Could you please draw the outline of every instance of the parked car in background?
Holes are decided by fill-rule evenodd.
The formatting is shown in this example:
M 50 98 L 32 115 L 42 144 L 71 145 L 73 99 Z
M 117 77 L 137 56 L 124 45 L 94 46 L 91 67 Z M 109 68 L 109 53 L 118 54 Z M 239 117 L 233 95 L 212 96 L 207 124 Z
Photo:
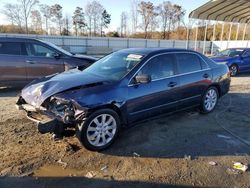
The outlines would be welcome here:
M 223 51 L 216 53 L 218 54 L 214 57 L 211 57 L 211 59 L 218 63 L 222 64 L 226 64 L 229 68 L 231 73 L 231 76 L 236 76 L 238 73 L 243 72 L 250 72 L 250 49 L 248 48 L 230 48 L 232 49 L 227 49 Z
M 159 49 L 149 48 L 147 49 L 126 49 L 111 54 L 101 59 L 84 70 L 74 69 L 57 75 L 44 78 L 33 82 L 28 85 L 22 90 L 21 95 L 17 103 L 18 108 L 26 111 L 29 118 L 37 122 L 41 121 L 40 116 L 48 117 L 52 120 L 56 120 L 63 123 L 65 127 L 74 125 L 76 129 L 78 138 L 85 147 L 91 150 L 101 150 L 106 148 L 111 145 L 117 136 L 122 126 L 126 126 L 141 120 L 164 113 L 172 112 L 188 108 L 199 107 L 202 113 L 208 113 L 214 110 L 219 98 L 224 95 L 229 91 L 230 83 L 230 76 L 228 67 L 223 64 L 218 64 L 203 55 L 193 51 L 178 49 Z
M 23 85 L 28 83 L 35 79 L 56 73 L 65 71 L 66 70 L 77 67 L 80 67 L 80 69 L 84 69 L 90 65 L 98 59 L 92 57 L 80 55 L 75 55 L 62 49 L 51 43 L 35 39 L 25 38 L 16 38 L 0 37 L 0 86 L 8 86 Z

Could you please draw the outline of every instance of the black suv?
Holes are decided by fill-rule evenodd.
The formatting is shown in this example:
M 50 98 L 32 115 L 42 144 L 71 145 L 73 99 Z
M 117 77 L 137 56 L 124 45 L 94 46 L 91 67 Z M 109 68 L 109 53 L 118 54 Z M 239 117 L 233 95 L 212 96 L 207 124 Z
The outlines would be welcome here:
M 82 69 L 84 69 L 90 65 L 98 59 L 92 57 L 80 55 L 75 55 L 51 43 L 35 39 L 27 38 L 20 38 L 0 37 L 0 86 L 8 86 L 23 85 L 37 78 L 42 77 L 67 70 L 72 68 L 79 67 Z

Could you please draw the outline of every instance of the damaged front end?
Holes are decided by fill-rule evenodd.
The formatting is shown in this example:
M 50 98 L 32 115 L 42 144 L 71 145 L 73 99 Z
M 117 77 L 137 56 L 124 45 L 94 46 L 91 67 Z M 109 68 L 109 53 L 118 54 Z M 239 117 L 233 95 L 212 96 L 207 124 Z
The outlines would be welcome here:
M 72 127 L 72 125 L 74 126 L 85 118 L 87 111 L 87 109 L 82 107 L 76 102 L 72 100 L 68 100 L 56 97 L 53 96 L 44 101 L 44 102 L 41 106 L 37 107 L 33 106 L 29 104 L 20 96 L 16 104 L 16 105 L 19 110 L 23 110 L 26 111 L 27 115 L 28 118 L 33 121 L 42 124 L 44 124 L 54 120 L 57 120 L 63 123 Z

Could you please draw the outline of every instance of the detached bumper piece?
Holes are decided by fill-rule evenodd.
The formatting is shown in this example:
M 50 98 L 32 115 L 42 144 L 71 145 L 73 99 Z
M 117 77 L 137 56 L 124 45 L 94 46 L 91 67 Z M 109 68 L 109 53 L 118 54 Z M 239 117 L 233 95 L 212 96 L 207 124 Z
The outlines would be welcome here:
M 55 120 L 57 120 L 61 121 L 62 120 L 58 118 L 53 114 L 48 112 L 45 108 L 41 107 L 39 108 L 35 108 L 35 107 L 31 105 L 26 103 L 22 98 L 23 97 L 19 97 L 19 98 L 16 104 L 16 108 L 19 110 L 22 110 L 26 112 L 26 114 L 27 118 L 34 122 L 36 122 L 38 124 L 47 124 Z
M 27 114 L 27 118 L 37 123 L 42 124 L 47 124 L 48 122 L 56 120 L 71 127 L 74 125 L 85 116 L 85 111 L 79 106 L 77 104 L 73 105 L 73 103 L 69 101 L 58 100 L 58 99 L 53 98 L 49 100 L 45 103 L 45 107 L 41 106 L 37 108 L 29 104 L 27 104 L 25 100 L 21 97 L 19 97 L 18 102 L 17 100 L 16 106 L 18 110 L 24 110 Z

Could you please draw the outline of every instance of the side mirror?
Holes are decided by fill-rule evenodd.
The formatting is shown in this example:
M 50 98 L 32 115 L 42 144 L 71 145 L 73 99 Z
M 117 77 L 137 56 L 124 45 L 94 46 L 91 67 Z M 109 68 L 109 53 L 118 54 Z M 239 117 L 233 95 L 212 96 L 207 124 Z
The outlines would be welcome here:
M 146 74 L 142 74 L 144 75 L 138 75 L 135 77 L 136 83 L 145 84 L 151 82 L 151 76 Z

